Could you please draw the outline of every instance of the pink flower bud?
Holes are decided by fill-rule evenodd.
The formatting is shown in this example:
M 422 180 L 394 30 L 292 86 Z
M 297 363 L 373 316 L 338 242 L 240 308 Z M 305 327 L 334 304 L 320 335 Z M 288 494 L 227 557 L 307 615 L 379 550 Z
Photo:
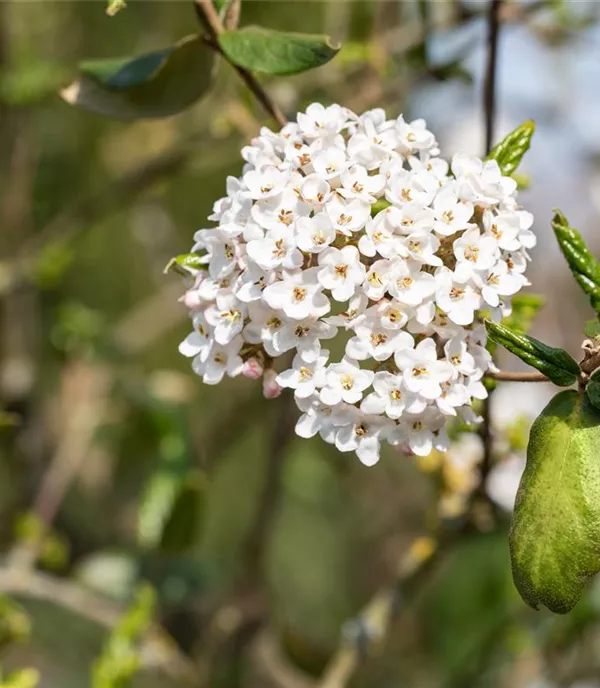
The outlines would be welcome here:
M 182 296 L 181 300 L 188 309 L 193 310 L 199 308 L 203 303 L 199 296 L 199 292 L 195 289 L 190 289 Z
M 272 399 L 276 398 L 280 395 L 282 391 L 282 387 L 276 382 L 277 373 L 273 369 L 269 369 L 264 372 L 263 381 L 263 392 L 264 396 L 268 399 Z
M 262 365 L 257 358 L 252 357 L 245 361 L 243 366 L 242 373 L 245 377 L 255 380 L 259 379 L 263 374 L 264 370 Z

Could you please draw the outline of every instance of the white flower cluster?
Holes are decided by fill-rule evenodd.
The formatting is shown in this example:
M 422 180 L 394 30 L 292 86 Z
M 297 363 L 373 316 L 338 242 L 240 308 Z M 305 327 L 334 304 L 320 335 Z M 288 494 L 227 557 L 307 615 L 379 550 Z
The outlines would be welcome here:
M 312 104 L 277 134 L 266 128 L 241 153 L 246 162 L 241 178 L 228 177 L 226 197 L 216 202 L 210 219 L 219 225 L 196 232 L 193 251 L 201 255 L 203 266 L 183 300 L 191 310 L 194 330 L 179 347 L 182 354 L 193 358 L 193 369 L 207 384 L 216 384 L 225 376 L 264 377 L 265 395 L 275 397 L 282 386 L 292 388 L 302 414 L 295 430 L 303 437 L 320 436 L 343 452 L 355 451 L 363 464 L 375 464 L 383 440 L 420 455 L 447 448 L 446 420 L 458 414 L 472 422 L 471 400 L 487 396 L 481 379 L 491 363 L 477 311 L 490 311 L 495 319 L 510 312 L 510 297 L 528 283 L 524 275 L 529 249 L 535 245 L 531 214 L 518 208 L 516 181 L 502 175 L 497 163 L 456 154 L 450 165 L 440 157 L 437 142 L 422 120 L 387 119 L 383 110 L 375 109 L 358 116 L 338 105 Z M 346 334 L 345 355 L 335 362 L 321 343 L 339 334 Z M 287 352 L 296 352 L 290 367 L 276 374 L 273 362 Z

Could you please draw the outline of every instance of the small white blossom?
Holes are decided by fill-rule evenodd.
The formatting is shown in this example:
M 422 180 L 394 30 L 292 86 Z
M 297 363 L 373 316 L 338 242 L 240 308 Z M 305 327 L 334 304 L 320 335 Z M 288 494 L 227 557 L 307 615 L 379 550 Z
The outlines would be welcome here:
M 340 363 L 328 365 L 326 376 L 326 384 L 321 391 L 320 398 L 326 404 L 333 406 L 343 401 L 349 404 L 355 404 L 362 398 L 364 390 L 371 385 L 374 375 L 372 371 L 361 369 L 356 361 L 345 357 Z
M 307 398 L 314 394 L 316 390 L 321 388 L 326 383 L 325 366 L 329 356 L 329 351 L 323 349 L 318 357 L 312 361 L 307 361 L 300 355 L 295 356 L 292 364 L 292 368 L 284 371 L 277 376 L 277 383 L 282 387 L 286 387 L 294 389 L 296 398 Z
M 319 264 L 318 279 L 323 288 L 331 290 L 333 298 L 338 301 L 347 301 L 353 296 L 357 288 L 365 279 L 365 266 L 360 262 L 358 249 L 354 246 L 346 246 L 342 249 L 330 248 L 319 255 Z

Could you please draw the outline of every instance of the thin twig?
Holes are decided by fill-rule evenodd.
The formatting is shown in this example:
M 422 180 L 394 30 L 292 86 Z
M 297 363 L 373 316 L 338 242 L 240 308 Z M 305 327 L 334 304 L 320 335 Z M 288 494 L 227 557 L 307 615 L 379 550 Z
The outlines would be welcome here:
M 516 372 L 500 371 L 496 372 L 488 371 L 485 376 L 498 381 L 521 382 L 548 382 L 550 379 L 543 374 L 538 372 Z
M 218 40 L 219 34 L 223 32 L 224 28 L 220 18 L 211 0 L 195 0 L 196 6 L 209 33 L 211 39 L 210 44 L 215 50 L 219 51 L 237 72 L 248 88 L 260 103 L 269 115 L 282 127 L 287 124 L 287 120 L 284 114 L 266 92 L 260 83 L 251 72 L 230 62 L 219 47 Z
M 486 153 L 490 151 L 493 145 L 494 137 L 496 114 L 496 93 L 497 71 L 498 47 L 500 28 L 500 13 L 502 5 L 502 0 L 491 0 L 488 15 L 488 44 L 487 65 L 484 86 L 484 92 L 485 136 L 485 149 Z

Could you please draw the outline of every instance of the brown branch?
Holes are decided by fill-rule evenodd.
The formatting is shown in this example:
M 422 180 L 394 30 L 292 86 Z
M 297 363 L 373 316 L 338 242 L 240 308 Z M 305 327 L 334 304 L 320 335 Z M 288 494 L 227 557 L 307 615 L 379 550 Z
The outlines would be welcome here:
M 282 127 L 287 124 L 287 120 L 284 114 L 266 92 L 260 83 L 251 72 L 230 62 L 221 49 L 218 43 L 218 37 L 224 30 L 221 20 L 211 0 L 195 0 L 195 3 L 201 17 L 209 33 L 210 40 L 209 42 L 212 47 L 223 55 L 227 62 L 233 67 L 249 89 L 268 114 Z
M 548 382 L 550 379 L 540 372 L 515 372 L 501 371 L 495 372 L 489 371 L 484 375 L 488 378 L 499 381 L 520 382 Z

